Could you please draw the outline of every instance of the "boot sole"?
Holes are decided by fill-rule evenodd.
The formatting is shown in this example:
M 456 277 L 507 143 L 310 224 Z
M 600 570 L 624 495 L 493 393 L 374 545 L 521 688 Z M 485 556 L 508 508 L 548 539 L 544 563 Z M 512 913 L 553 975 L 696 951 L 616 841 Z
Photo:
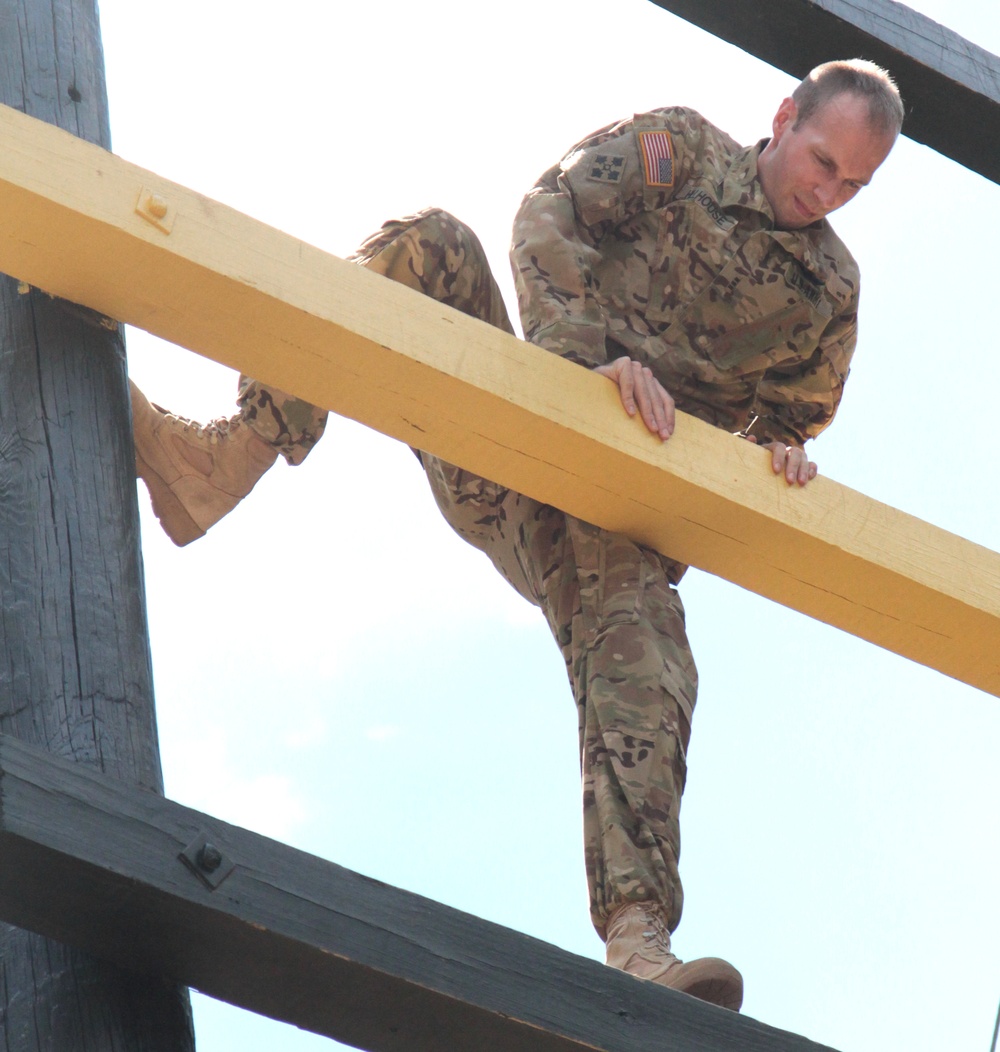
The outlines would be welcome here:
M 701 958 L 691 962 L 683 962 L 680 966 L 670 970 L 658 980 L 662 985 L 726 1009 L 738 1012 L 742 1006 L 743 996 L 743 979 L 739 972 L 727 962 L 717 958 Z
M 204 536 L 206 531 L 199 526 L 186 511 L 184 506 L 172 491 L 150 467 L 136 448 L 136 472 L 146 485 L 149 492 L 153 510 L 164 531 L 177 546 L 184 546 Z

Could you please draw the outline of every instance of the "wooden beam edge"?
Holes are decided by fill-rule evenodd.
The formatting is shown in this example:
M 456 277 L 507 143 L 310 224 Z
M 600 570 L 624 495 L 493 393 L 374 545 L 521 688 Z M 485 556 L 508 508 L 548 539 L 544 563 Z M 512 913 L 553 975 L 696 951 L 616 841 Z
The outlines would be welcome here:
M 620 412 L 612 385 L 591 373 L 159 177 L 8 108 L 0 111 L 0 132 L 6 147 L 0 158 L 0 267 L 42 288 L 147 330 L 609 528 L 993 693 L 1000 692 L 1000 556 L 822 478 L 802 492 L 789 489 L 766 469 L 766 454 L 691 417 L 682 417 L 675 437 L 663 446 Z M 144 191 L 165 202 L 169 234 L 135 211 Z
M 165 976 L 241 1006 L 372 1051 L 440 1052 L 502 1047 L 509 1052 L 717 1052 L 736 1047 L 753 1052 L 821 1052 L 820 1045 L 629 976 L 502 927 L 386 885 L 53 756 L 0 735 L 0 917 L 130 968 Z M 225 877 L 214 889 L 178 857 L 205 833 L 223 858 L 216 872 Z

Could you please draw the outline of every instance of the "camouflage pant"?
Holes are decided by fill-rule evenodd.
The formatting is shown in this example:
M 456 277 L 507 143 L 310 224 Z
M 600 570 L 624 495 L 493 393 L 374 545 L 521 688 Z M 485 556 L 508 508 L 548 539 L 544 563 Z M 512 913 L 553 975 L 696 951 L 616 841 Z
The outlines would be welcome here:
M 426 454 L 420 454 L 433 492 L 444 517 L 464 539 L 484 552 L 518 592 L 542 609 L 564 658 L 578 708 L 583 788 L 585 851 L 593 923 L 602 936 L 609 912 L 625 901 L 652 900 L 664 906 L 671 931 L 681 919 L 682 891 L 677 867 L 680 843 L 679 813 L 697 676 L 686 636 L 682 602 L 669 581 L 676 565 L 657 553 Z M 387 224 L 352 257 L 360 264 L 511 332 L 502 300 L 476 235 L 445 212 L 431 210 Z M 256 428 L 279 447 L 290 463 L 299 463 L 322 433 L 325 412 L 246 380 L 239 396 Z

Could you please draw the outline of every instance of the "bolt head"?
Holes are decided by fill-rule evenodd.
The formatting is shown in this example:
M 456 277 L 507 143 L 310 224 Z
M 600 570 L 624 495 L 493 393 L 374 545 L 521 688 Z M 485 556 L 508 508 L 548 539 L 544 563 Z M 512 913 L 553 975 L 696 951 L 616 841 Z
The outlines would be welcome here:
M 197 855 L 197 861 L 200 868 L 207 872 L 213 872 L 218 869 L 222 861 L 222 854 L 212 843 L 207 843 L 202 846 Z
M 147 200 L 146 205 L 147 211 L 153 216 L 158 219 L 163 219 L 166 215 L 169 207 L 166 199 L 158 194 L 150 194 Z

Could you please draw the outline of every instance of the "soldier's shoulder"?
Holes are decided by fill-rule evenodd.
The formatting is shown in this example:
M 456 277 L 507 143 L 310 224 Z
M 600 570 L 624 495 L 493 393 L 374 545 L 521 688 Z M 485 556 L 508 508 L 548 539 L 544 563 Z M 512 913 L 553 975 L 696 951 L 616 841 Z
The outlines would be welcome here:
M 744 148 L 738 141 L 694 109 L 683 106 L 669 106 L 634 115 L 633 123 L 638 131 L 660 129 L 669 133 L 675 165 L 676 187 L 691 178 L 705 177 L 715 180 L 728 169 Z
M 604 221 L 618 222 L 637 210 L 661 208 L 678 188 L 693 177 L 716 177 L 728 168 L 742 146 L 695 110 L 685 106 L 669 106 L 637 113 L 626 119 L 605 126 L 578 143 L 556 165 L 544 174 L 535 187 L 554 192 L 558 186 L 570 190 L 577 215 L 589 226 Z
M 744 148 L 740 143 L 693 108 L 675 105 L 662 107 L 640 112 L 608 124 L 594 131 L 571 147 L 565 156 L 574 156 L 582 150 L 606 144 L 610 141 L 628 136 L 635 130 L 664 130 L 670 132 L 674 138 L 688 142 L 693 146 L 703 143 L 721 152 L 736 153 Z
M 633 116 L 633 123 L 644 126 L 659 125 L 683 140 L 696 150 L 710 149 L 719 154 L 734 155 L 743 149 L 743 145 L 696 110 L 682 105 L 659 108 Z

